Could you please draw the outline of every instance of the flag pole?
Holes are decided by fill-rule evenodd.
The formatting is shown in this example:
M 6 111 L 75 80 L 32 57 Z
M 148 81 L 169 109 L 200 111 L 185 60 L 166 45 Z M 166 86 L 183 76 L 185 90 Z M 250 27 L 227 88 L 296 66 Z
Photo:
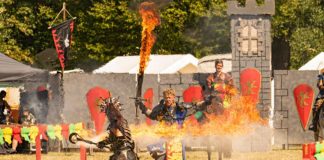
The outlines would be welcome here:
M 63 3 L 62 9 L 63 13 L 63 21 L 67 20 L 66 19 L 66 4 L 64 1 Z M 62 71 L 61 78 L 62 83 L 61 83 L 63 86 L 63 81 L 64 69 L 65 68 L 61 67 L 61 73 Z M 65 59 L 64 61 L 66 61 Z

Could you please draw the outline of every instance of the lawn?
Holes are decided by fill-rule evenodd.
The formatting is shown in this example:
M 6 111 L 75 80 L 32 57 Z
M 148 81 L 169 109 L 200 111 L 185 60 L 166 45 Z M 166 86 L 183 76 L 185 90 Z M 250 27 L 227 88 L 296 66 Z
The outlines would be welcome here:
M 241 153 L 233 153 L 231 160 L 301 160 L 302 158 L 302 151 L 300 150 L 274 150 L 276 151 L 264 152 Z M 79 153 L 75 152 L 69 152 L 63 153 L 51 152 L 47 154 L 42 154 L 42 160 L 76 160 L 80 159 L 79 157 Z M 1 155 L 0 158 L 2 160 L 35 160 L 35 154 L 15 154 L 11 155 Z M 187 160 L 207 160 L 207 154 L 208 153 L 199 151 L 200 152 L 187 152 L 186 156 Z M 110 153 L 100 152 L 94 152 L 93 155 L 89 155 L 87 156 L 87 160 L 108 160 Z M 141 160 L 152 160 L 148 153 L 142 151 L 139 155 Z M 217 153 L 215 152 L 216 153 L 212 153 L 212 160 L 216 160 L 217 158 Z

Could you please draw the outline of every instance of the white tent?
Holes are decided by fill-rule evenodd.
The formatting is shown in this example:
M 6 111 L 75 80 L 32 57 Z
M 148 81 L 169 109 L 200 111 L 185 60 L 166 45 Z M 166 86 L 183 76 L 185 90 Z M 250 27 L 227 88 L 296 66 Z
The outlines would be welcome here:
M 232 54 L 230 53 L 226 54 L 218 54 L 206 56 L 200 59 L 199 58 L 198 68 L 198 72 L 201 73 L 212 73 L 216 71 L 215 66 L 215 60 L 218 59 L 222 60 L 224 65 L 222 71 L 225 72 L 231 72 L 232 70 Z
M 324 68 L 324 52 L 321 52 L 312 59 L 305 64 L 297 70 L 319 70 L 323 68 Z
M 193 56 L 190 54 L 187 54 L 183 55 L 150 55 L 150 59 L 148 64 L 145 70 L 145 73 L 150 74 L 161 74 L 184 73 L 196 73 L 197 71 L 198 59 Z M 94 73 L 127 73 L 134 74 L 138 73 L 139 63 L 139 56 L 120 56 L 113 59 L 106 64 L 97 69 L 92 72 Z

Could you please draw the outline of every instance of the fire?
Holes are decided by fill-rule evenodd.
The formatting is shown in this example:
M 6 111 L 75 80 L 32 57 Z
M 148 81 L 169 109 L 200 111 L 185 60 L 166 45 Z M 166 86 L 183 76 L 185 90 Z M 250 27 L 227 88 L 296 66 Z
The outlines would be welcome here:
M 156 38 L 153 33 L 154 28 L 158 25 L 160 24 L 160 18 L 157 11 L 154 3 L 152 2 L 142 2 L 140 6 L 139 12 L 142 18 L 142 24 L 141 24 L 143 28 L 142 31 L 142 35 L 140 53 L 140 61 L 139 74 L 143 74 L 149 58 L 151 50 L 155 42 Z
M 244 135 L 250 133 L 253 129 L 254 125 L 267 125 L 267 120 L 261 118 L 255 102 L 251 97 L 245 96 L 237 96 L 230 99 L 229 106 L 222 115 L 216 115 L 212 114 L 204 113 L 208 119 L 207 121 L 202 124 L 198 122 L 193 116 L 187 118 L 184 123 L 181 127 L 176 124 L 170 126 L 164 123 L 159 123 L 152 126 L 148 126 L 144 124 L 138 125 L 136 126 L 132 125 L 130 126 L 134 137 L 141 136 L 164 137 L 178 137 L 193 136 L 226 135 Z

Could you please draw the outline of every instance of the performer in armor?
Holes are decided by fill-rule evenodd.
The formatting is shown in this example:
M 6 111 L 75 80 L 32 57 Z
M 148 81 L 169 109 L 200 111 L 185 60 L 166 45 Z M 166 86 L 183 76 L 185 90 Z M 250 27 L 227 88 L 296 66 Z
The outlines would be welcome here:
M 231 97 L 232 95 L 231 90 L 233 90 L 234 86 L 233 80 L 231 76 L 227 73 L 222 72 L 223 66 L 223 61 L 218 59 L 216 61 L 215 59 L 215 64 L 216 72 L 212 74 L 209 75 L 206 80 L 207 86 L 207 94 L 211 99 L 211 105 L 207 107 L 207 113 L 213 113 L 217 115 L 223 114 L 224 110 L 228 104 L 224 104 L 224 100 Z
M 164 89 L 163 95 L 164 99 L 160 101 L 160 103 L 151 110 L 146 108 L 140 99 L 136 99 L 136 102 L 143 114 L 144 114 L 149 118 L 153 120 L 156 120 L 171 125 L 176 124 L 180 126 L 178 127 L 182 127 L 183 121 L 184 123 L 185 118 L 193 114 L 198 108 L 202 107 L 205 103 L 201 102 L 199 106 L 198 105 L 186 104 L 182 103 L 180 104 L 176 102 L 175 101 L 175 92 L 173 89 L 169 88 L 165 90 Z M 162 160 L 166 159 L 166 151 L 163 146 L 164 142 L 155 144 L 148 146 L 148 149 L 152 157 L 156 160 Z
M 109 98 L 103 102 L 100 106 L 100 107 L 104 113 L 105 112 L 110 123 L 107 129 L 109 136 L 105 137 L 105 139 L 97 143 L 98 148 L 103 148 L 106 146 L 110 145 L 110 149 L 113 153 L 113 155 L 108 159 L 113 160 L 137 160 L 138 158 L 137 154 L 134 152 L 135 144 L 131 136 L 131 135 L 127 120 L 123 117 L 121 113 L 120 114 L 121 105 L 117 98 Z
M 176 123 L 180 126 L 182 125 L 186 117 L 190 116 L 191 115 L 196 111 L 198 106 L 188 105 L 187 106 L 182 103 L 182 104 L 175 102 L 175 92 L 176 91 L 171 88 L 167 88 L 163 93 L 164 99 L 160 101 L 160 103 L 151 110 L 145 107 L 143 103 L 139 100 L 137 99 L 136 103 L 138 104 L 143 114 L 145 114 L 148 118 L 162 122 L 164 122 L 171 125 L 175 123 Z
M 316 98 L 313 109 L 313 118 L 312 123 L 309 128 L 309 130 L 314 130 L 312 131 L 316 132 L 318 128 L 317 129 L 317 124 L 319 119 L 319 115 L 321 107 L 322 105 L 323 107 L 324 99 L 324 69 L 323 67 L 320 71 L 320 74 L 318 75 L 317 86 L 319 90 L 319 92 Z

